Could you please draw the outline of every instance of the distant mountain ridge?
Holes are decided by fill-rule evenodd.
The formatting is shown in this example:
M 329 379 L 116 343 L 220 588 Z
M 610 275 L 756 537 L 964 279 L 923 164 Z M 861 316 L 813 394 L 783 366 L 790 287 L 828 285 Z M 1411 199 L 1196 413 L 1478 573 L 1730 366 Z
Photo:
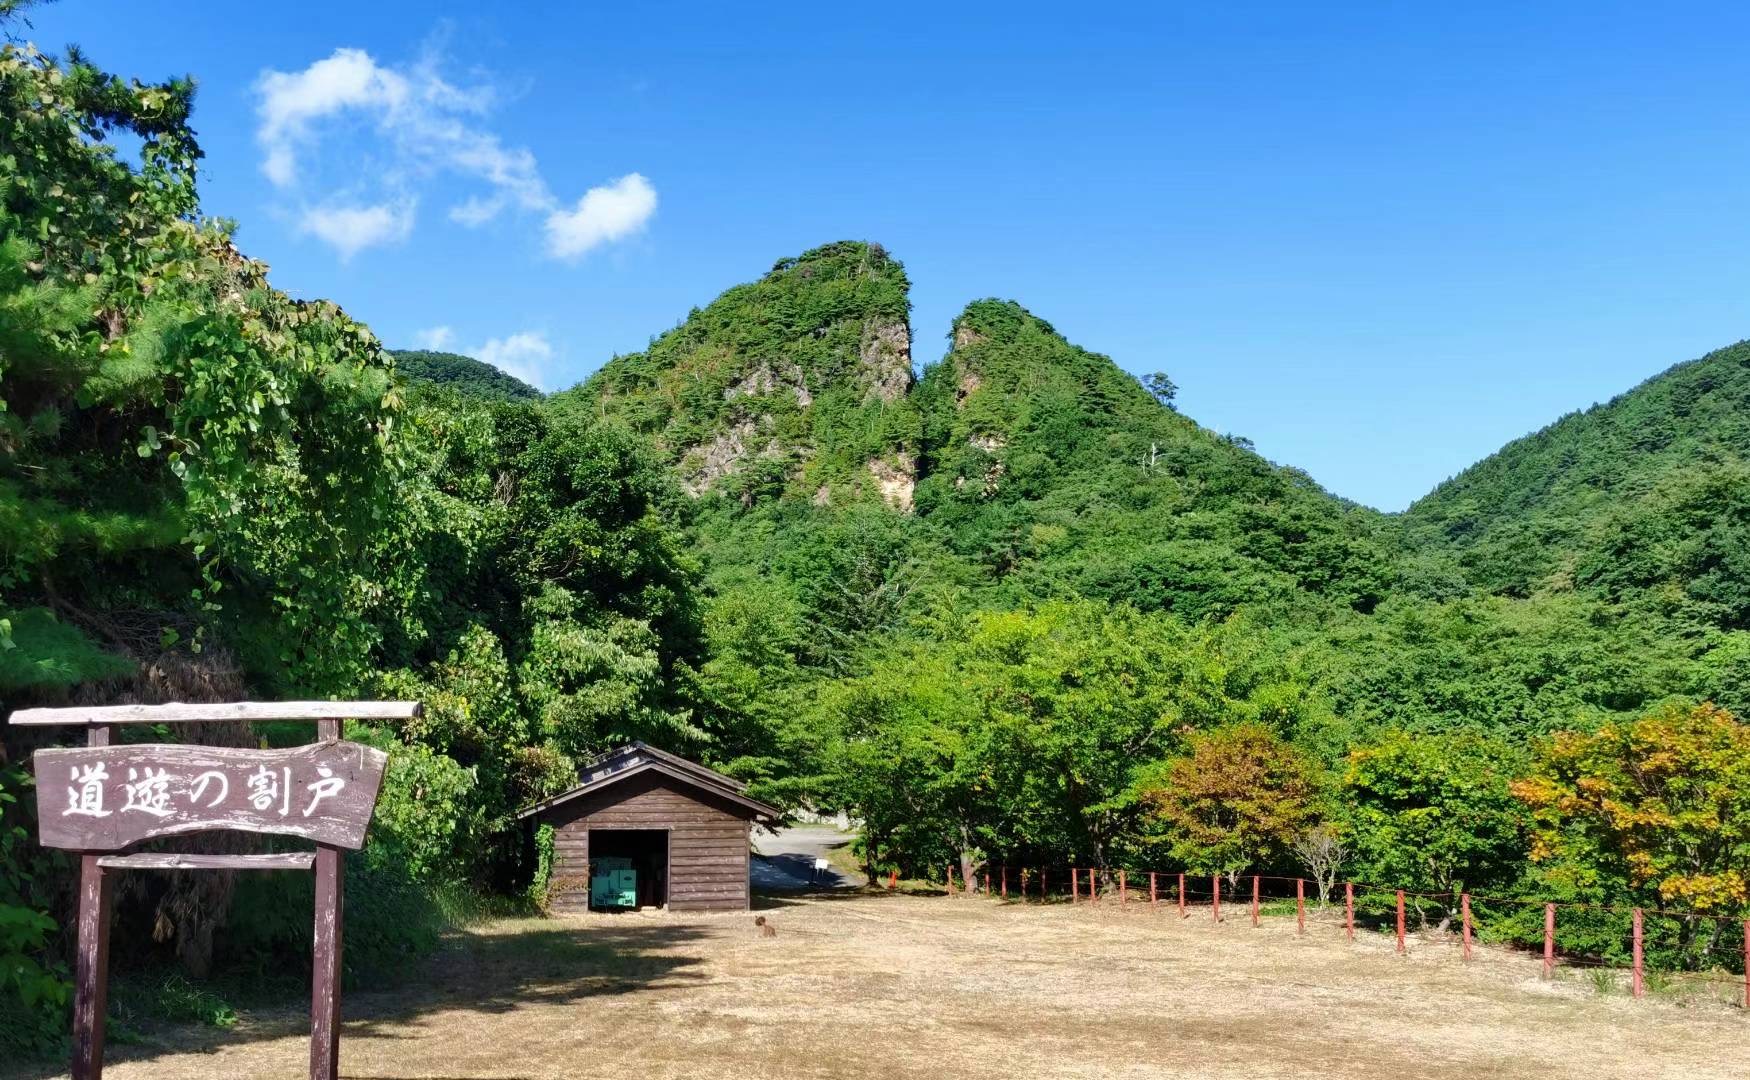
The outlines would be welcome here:
M 456 353 L 422 350 L 390 350 L 399 373 L 411 381 L 446 387 L 464 395 L 489 400 L 524 401 L 538 400 L 543 396 L 540 390 L 489 364 L 474 358 Z
M 1011 300 L 975 300 L 954 320 L 948 352 L 914 379 L 904 267 L 877 244 L 843 240 L 779 261 L 761 279 L 731 288 L 637 354 L 619 356 L 554 402 L 649 437 L 688 495 L 724 495 L 739 506 L 883 504 L 929 522 L 931 541 L 1032 596 L 1066 592 L 1199 616 L 1247 607 L 1284 611 L 1310 601 L 1365 612 L 1394 594 L 1450 598 L 1472 587 L 1509 596 L 1576 591 L 1610 601 L 1654 604 L 1696 630 L 1750 628 L 1750 344 L 1741 343 L 1658 375 L 1630 392 L 1519 440 L 1439 486 L 1401 515 L 1384 515 L 1333 496 L 1300 471 L 1266 462 L 1244 442 L 1206 430 L 1155 397 L 1109 358 L 1068 343 L 1050 324 Z
M 638 354 L 616 357 L 585 382 L 552 398 L 557 406 L 649 437 L 688 495 L 725 497 L 743 508 L 797 504 L 820 512 L 855 504 L 880 504 L 927 521 L 928 545 L 953 550 L 980 582 L 1021 581 L 1028 592 L 1068 591 L 1202 616 L 1245 604 L 1281 606 L 1305 597 L 1368 611 L 1390 588 L 1390 546 L 1383 516 L 1335 498 L 1298 471 L 1272 465 L 1243 443 L 1206 430 L 1156 398 L 1108 357 L 1070 344 L 1047 322 L 1010 300 L 976 300 L 955 320 L 949 353 L 913 380 L 907 280 L 902 266 L 878 245 L 845 240 L 781 260 L 760 280 L 731 288 Z
M 1405 511 L 1403 522 L 1410 543 L 1453 551 L 1475 584 L 1507 596 L 1575 590 L 1619 602 L 1649 605 L 1693 628 L 1750 629 L 1750 342 L 1741 342 L 1669 369 L 1606 403 L 1567 416 L 1506 446 L 1436 488 Z

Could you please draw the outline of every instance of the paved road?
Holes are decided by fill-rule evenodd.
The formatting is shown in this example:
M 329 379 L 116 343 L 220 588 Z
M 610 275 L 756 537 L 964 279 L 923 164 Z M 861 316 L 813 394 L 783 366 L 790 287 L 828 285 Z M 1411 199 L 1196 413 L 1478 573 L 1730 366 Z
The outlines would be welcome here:
M 775 835 L 762 830 L 756 832 L 753 844 L 756 856 L 752 863 L 752 885 L 758 891 L 795 891 L 825 888 L 847 888 L 856 884 L 853 880 L 829 868 L 818 882 L 813 876 L 815 859 L 826 857 L 832 850 L 849 844 L 853 834 L 829 824 L 806 824 L 779 830 Z

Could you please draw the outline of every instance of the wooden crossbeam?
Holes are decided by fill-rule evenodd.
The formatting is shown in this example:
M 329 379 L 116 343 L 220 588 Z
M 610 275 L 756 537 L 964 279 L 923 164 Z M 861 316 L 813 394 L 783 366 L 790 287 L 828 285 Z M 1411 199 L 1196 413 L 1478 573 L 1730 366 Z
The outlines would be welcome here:
M 23 709 L 12 713 L 8 723 L 19 726 L 142 724 L 241 721 L 358 720 L 410 719 L 422 715 L 421 703 L 408 701 L 307 701 L 303 702 L 240 702 L 213 704 L 185 704 L 98 706 Z
M 137 870 L 258 870 L 281 871 L 285 870 L 308 871 L 313 868 L 315 852 L 296 852 L 292 853 L 223 855 L 213 854 L 141 853 L 122 855 L 100 856 L 96 865 L 106 870 L 132 869 Z

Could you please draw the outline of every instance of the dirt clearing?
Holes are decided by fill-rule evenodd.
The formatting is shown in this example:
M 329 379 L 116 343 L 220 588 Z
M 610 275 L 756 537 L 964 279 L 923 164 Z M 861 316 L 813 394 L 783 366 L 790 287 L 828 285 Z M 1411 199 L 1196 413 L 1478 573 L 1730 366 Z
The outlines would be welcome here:
M 1254 929 L 1243 911 L 1216 928 L 1205 909 L 1182 922 L 1169 905 L 1024 905 L 967 898 L 849 895 L 843 898 L 761 902 L 779 936 L 758 938 L 751 915 L 628 915 L 496 922 L 455 937 L 440 955 L 409 971 L 404 988 L 347 998 L 341 1074 L 361 1080 L 543 1080 L 554 1077 L 653 1078 L 943 1077 L 1408 1078 L 1720 1078 L 1750 1077 L 1750 1018 L 1741 1010 L 1599 995 L 1581 979 L 1540 982 L 1536 960 L 1494 953 L 1462 966 L 1448 947 L 1426 942 L 1401 959 L 1378 934 L 1348 944 L 1337 925 L 1315 924 L 1299 939 L 1289 918 Z M 184 1029 L 156 1032 L 150 1045 L 112 1047 L 112 1080 L 302 1076 L 307 1066 L 305 1014 L 249 1014 L 232 1030 Z

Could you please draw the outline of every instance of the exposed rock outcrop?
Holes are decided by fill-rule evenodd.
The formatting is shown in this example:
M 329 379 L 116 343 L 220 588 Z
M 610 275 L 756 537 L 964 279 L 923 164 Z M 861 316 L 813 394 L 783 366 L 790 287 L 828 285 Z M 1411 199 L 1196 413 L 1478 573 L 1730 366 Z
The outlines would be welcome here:
M 894 508 L 906 513 L 913 512 L 916 481 L 916 460 L 914 455 L 902 451 L 885 458 L 873 459 L 867 463 L 867 469 L 874 479 L 884 501 Z
M 762 424 L 751 418 L 737 422 L 709 442 L 688 450 L 681 461 L 681 487 L 688 495 L 696 497 L 710 489 L 721 480 L 738 473 L 749 456 L 772 457 L 782 452 L 775 439 L 767 438 L 763 446 L 758 446 Z
M 782 371 L 775 370 L 770 362 L 759 364 L 744 377 L 728 386 L 724 392 L 724 400 L 728 401 L 747 396 L 763 396 L 782 390 L 787 390 L 794 394 L 797 405 L 806 408 L 813 404 L 813 396 L 808 389 L 801 368 L 794 364 L 785 365 Z
M 871 325 L 866 327 L 859 350 L 858 381 L 866 388 L 862 399 L 865 404 L 875 401 L 891 404 L 903 398 L 911 388 L 915 380 L 912 364 L 909 328 L 904 322 Z
M 956 408 L 963 407 L 965 401 L 983 385 L 983 379 L 975 372 L 969 370 L 962 373 L 956 386 L 955 399 Z

